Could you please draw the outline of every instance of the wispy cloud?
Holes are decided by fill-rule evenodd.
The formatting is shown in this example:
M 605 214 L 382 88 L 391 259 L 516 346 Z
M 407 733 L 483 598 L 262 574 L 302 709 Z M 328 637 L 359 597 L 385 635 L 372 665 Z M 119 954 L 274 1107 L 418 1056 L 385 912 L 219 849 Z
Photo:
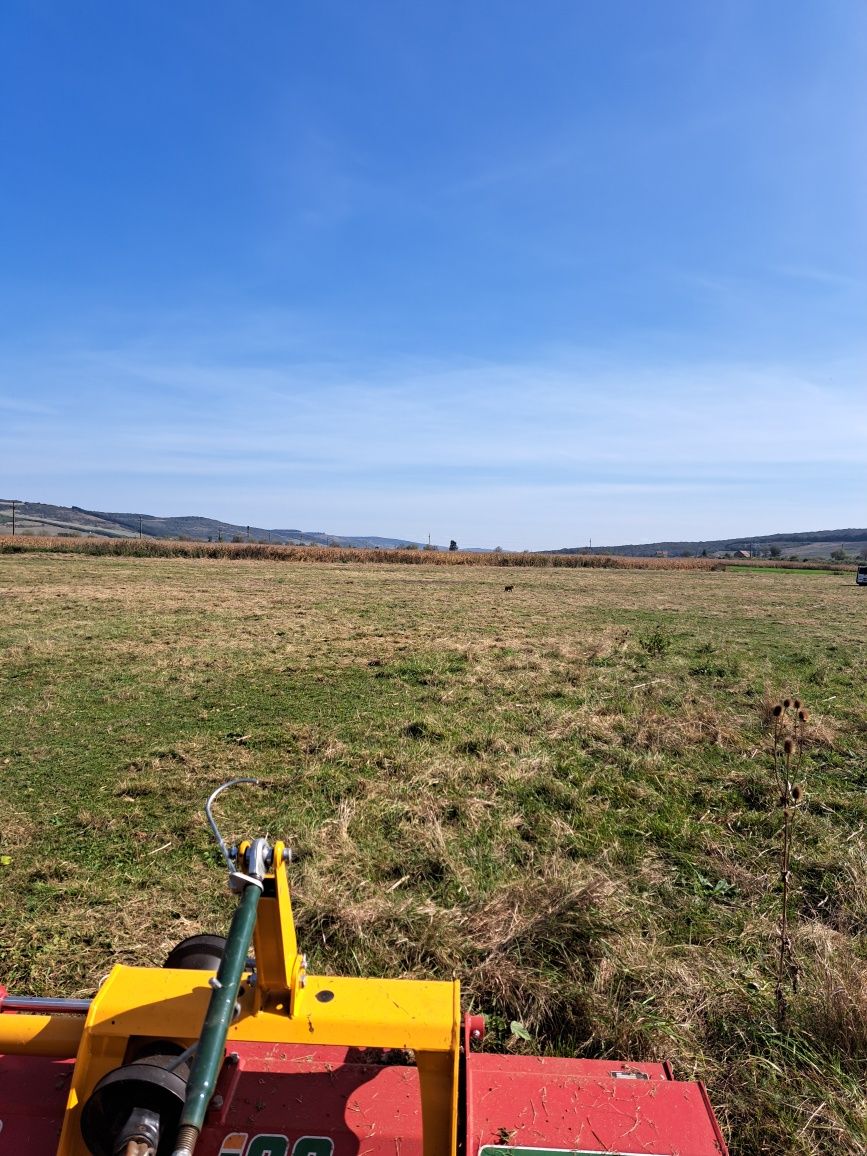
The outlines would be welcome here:
M 64 458 L 67 488 L 123 476 L 126 491 L 163 491 L 168 479 L 184 480 L 184 493 L 208 495 L 208 513 L 224 490 L 261 522 L 279 494 L 294 493 L 300 509 L 288 521 L 321 524 L 329 517 L 364 517 L 367 532 L 387 521 L 395 533 L 413 533 L 395 524 L 425 509 L 428 522 L 437 507 L 444 531 L 471 508 L 512 511 L 483 517 L 505 538 L 511 516 L 514 533 L 530 546 L 554 543 L 566 532 L 555 523 L 575 504 L 598 506 L 597 537 L 609 522 L 633 539 L 675 534 L 672 516 L 693 522 L 724 495 L 746 507 L 783 476 L 793 497 L 804 490 L 804 477 L 864 466 L 867 418 L 857 360 L 819 369 L 756 364 L 632 365 L 562 351 L 527 363 L 465 361 L 449 365 L 407 359 L 391 365 L 371 364 L 350 373 L 333 364 L 201 364 L 164 349 L 161 355 L 116 349 L 93 351 L 29 369 L 74 384 L 53 416 L 18 403 L 16 436 L 5 438 L 3 472 L 33 493 Z
M 48 415 L 56 412 L 55 407 L 41 402 L 26 399 L 19 397 L 12 397 L 0 395 L 0 409 L 12 414 L 33 415 Z
M 798 281 L 803 281 L 846 291 L 859 289 L 863 292 L 867 292 L 867 276 L 863 275 L 859 277 L 844 273 L 836 269 L 802 265 L 781 265 L 771 271 L 783 277 Z

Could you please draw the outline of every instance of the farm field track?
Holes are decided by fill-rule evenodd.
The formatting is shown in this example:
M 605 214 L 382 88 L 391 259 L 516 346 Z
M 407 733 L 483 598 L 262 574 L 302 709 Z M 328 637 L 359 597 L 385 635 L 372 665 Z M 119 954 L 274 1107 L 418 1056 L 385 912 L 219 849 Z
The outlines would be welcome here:
M 518 1051 L 672 1060 L 678 1075 L 705 1080 L 733 1153 L 867 1153 L 867 863 L 863 835 L 867 812 L 867 595 L 848 573 L 748 569 L 441 566 L 232 558 L 96 556 L 29 550 L 0 554 L 0 981 L 19 994 L 88 995 L 115 962 L 160 964 L 173 943 L 198 930 L 223 931 L 232 906 L 201 808 L 207 793 L 226 778 L 255 774 L 270 785 L 228 793 L 220 812 L 232 836 L 267 832 L 287 839 L 299 859 L 292 869 L 299 934 L 313 971 L 463 979 L 466 1005 L 489 1014 L 492 1046 Z M 777 1027 L 774 990 L 780 896 L 778 800 L 771 760 L 771 708 L 785 696 L 798 696 L 810 713 L 794 830 L 794 949 L 800 972 L 784 1031 Z M 530 1043 L 511 1031 L 512 1020 L 524 1024 Z

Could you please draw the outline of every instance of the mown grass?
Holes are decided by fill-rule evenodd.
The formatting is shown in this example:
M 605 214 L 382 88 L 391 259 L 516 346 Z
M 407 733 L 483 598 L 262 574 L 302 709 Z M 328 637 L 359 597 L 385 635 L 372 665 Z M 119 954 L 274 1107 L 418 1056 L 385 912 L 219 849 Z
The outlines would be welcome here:
M 293 870 L 299 932 L 314 970 L 463 978 L 468 1004 L 489 1014 L 494 1047 L 671 1060 L 681 1074 L 705 1079 L 735 1153 L 867 1153 L 865 931 L 867 736 L 867 597 L 844 575 L 557 569 L 290 563 L 265 560 L 64 556 L 31 552 L 0 557 L 1 667 L 0 956 L 9 988 L 34 993 L 87 994 L 115 960 L 157 963 L 184 934 L 225 927 L 231 906 L 200 808 L 208 790 L 230 776 L 255 773 L 271 786 L 227 795 L 222 813 L 232 835 L 264 830 L 288 838 L 299 857 Z M 795 948 L 803 972 L 784 1033 L 776 1027 L 774 997 L 780 819 L 769 756 L 769 708 L 784 693 L 796 694 L 812 710 L 802 804 L 795 827 Z M 527 1025 L 531 1044 L 510 1035 L 513 1019 Z
M 741 572 L 766 573 L 770 570 L 779 568 L 786 569 L 789 573 L 823 575 L 856 569 L 855 565 L 843 563 L 836 566 L 818 563 L 809 563 L 809 564 L 773 561 L 766 561 L 753 564 L 743 562 L 735 564 L 732 568 Z

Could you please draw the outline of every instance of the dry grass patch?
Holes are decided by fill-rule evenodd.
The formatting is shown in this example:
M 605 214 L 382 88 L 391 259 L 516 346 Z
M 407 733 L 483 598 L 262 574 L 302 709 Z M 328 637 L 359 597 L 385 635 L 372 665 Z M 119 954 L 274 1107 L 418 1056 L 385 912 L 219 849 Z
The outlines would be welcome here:
M 681 755 L 697 747 L 709 745 L 729 749 L 741 748 L 743 743 L 743 726 L 733 713 L 721 711 L 715 703 L 707 701 L 686 700 L 672 713 L 653 706 L 647 706 L 633 723 L 631 741 L 639 748 Z

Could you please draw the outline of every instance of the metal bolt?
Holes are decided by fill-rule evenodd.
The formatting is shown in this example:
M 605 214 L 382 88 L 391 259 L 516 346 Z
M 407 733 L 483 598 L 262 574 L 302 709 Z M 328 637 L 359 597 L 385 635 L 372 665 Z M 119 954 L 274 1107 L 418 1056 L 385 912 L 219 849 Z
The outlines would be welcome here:
M 481 1039 L 482 1035 L 481 1031 L 478 1029 L 473 1029 L 470 1034 L 472 1039 L 476 1040 Z
M 194 1153 L 198 1138 L 199 1133 L 198 1129 L 191 1125 L 181 1126 L 178 1132 L 172 1156 L 190 1156 Z
M 284 847 L 282 855 L 283 862 L 288 862 L 292 861 L 293 856 L 291 848 Z
M 131 1139 L 127 1144 L 123 1151 L 122 1156 L 155 1156 L 156 1150 L 150 1143 L 136 1139 Z
M 221 989 L 222 985 L 215 975 L 209 978 L 208 983 L 211 988 L 215 990 Z
M 223 1105 L 224 1101 L 223 1096 L 219 1094 L 215 1094 L 212 1098 L 210 1106 L 215 1109 L 220 1109 Z

